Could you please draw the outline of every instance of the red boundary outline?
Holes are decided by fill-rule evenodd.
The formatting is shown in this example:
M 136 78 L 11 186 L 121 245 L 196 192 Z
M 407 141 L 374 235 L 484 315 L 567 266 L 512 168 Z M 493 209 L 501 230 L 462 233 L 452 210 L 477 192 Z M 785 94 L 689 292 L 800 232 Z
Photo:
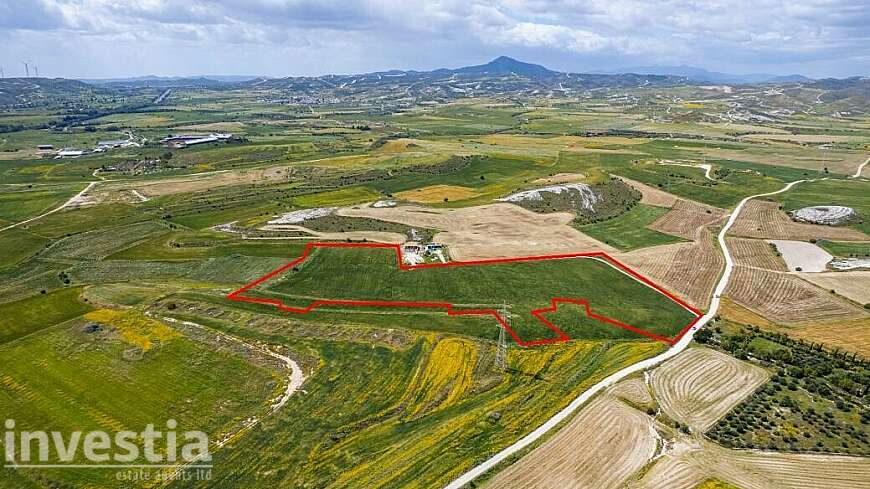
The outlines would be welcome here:
M 526 347 L 568 341 L 569 336 L 544 317 L 544 313 L 556 311 L 560 303 L 576 304 L 584 307 L 588 317 L 670 344 L 676 343 L 702 316 L 702 312 L 688 304 L 674 295 L 604 252 L 574 253 L 465 261 L 455 261 L 444 263 L 432 263 L 413 265 L 404 265 L 402 258 L 401 245 L 376 243 L 309 242 L 300 257 L 256 279 L 227 295 L 226 298 L 232 301 L 266 304 L 275 306 L 281 310 L 301 314 L 310 312 L 318 307 L 332 305 L 379 307 L 444 308 L 449 316 L 476 315 L 491 315 L 511 336 L 518 345 Z M 495 309 L 467 309 L 455 310 L 453 304 L 438 302 L 390 301 L 334 300 L 321 299 L 313 301 L 307 307 L 301 308 L 287 306 L 280 300 L 247 296 L 243 294 L 258 285 L 280 274 L 305 260 L 314 248 L 378 248 L 395 249 L 400 270 L 410 270 L 434 268 L 574 258 L 602 258 L 618 269 L 628 274 L 637 280 L 661 293 L 687 310 L 693 313 L 697 316 L 673 338 L 664 337 L 593 312 L 588 301 L 581 298 L 552 298 L 550 307 L 530 311 L 533 316 L 558 335 L 556 337 L 531 341 L 523 341 Z

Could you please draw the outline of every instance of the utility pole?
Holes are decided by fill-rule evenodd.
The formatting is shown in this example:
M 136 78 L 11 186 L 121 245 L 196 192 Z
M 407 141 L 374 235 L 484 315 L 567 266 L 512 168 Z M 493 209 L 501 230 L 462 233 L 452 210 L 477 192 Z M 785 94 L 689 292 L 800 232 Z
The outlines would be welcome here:
M 499 324 L 499 336 L 495 361 L 495 367 L 502 371 L 507 371 L 505 328 Z M 500 314 L 505 322 L 509 324 L 510 314 L 507 305 L 503 302 L 500 312 Z

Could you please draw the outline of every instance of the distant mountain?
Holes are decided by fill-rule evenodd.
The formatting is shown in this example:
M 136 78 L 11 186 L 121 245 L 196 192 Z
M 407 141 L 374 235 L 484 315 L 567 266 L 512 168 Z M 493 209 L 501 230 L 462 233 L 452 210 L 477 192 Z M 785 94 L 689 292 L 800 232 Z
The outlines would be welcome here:
M 506 56 L 502 56 L 484 64 L 449 69 L 444 68 L 431 71 L 397 70 L 351 75 L 331 75 L 315 77 L 291 77 L 246 81 L 245 86 L 286 91 L 289 95 L 307 100 L 371 96 L 388 97 L 397 99 L 446 100 L 459 97 L 516 95 L 557 97 L 573 92 L 602 88 L 626 88 L 652 86 L 671 86 L 687 83 L 686 77 L 628 74 L 579 74 L 558 72 L 539 65 L 522 62 Z
M 227 75 L 207 75 L 191 77 L 166 77 L 151 75 L 146 76 L 119 78 L 93 79 L 81 79 L 80 81 L 93 85 L 110 86 L 141 87 L 163 87 L 167 88 L 174 87 L 209 87 L 218 85 L 224 83 L 240 83 L 258 79 L 261 77 L 253 76 Z
M 695 82 L 746 84 L 761 83 L 808 83 L 814 80 L 797 74 L 787 75 L 777 75 L 757 73 L 753 74 L 737 75 L 711 71 L 691 66 L 668 66 L 654 65 L 652 66 L 629 67 L 616 70 L 611 70 L 604 72 L 610 74 L 631 73 L 681 76 Z
M 540 65 L 523 62 L 517 60 L 506 56 L 501 56 L 485 64 L 470 66 L 460 68 L 446 71 L 458 74 L 483 75 L 508 75 L 513 74 L 522 76 L 537 77 L 546 77 L 559 74 Z
M 78 100 L 105 91 L 97 87 L 91 86 L 80 81 L 60 78 L 0 78 L 0 106 L 11 107 L 31 107 L 60 104 L 74 100 Z

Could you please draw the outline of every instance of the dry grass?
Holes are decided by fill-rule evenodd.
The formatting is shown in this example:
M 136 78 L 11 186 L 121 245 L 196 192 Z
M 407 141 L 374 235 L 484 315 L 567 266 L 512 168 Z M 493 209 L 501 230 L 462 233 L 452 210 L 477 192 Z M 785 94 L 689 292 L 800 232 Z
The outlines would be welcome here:
M 832 348 L 838 348 L 870 357 L 870 315 L 859 319 L 826 321 L 805 324 L 784 326 L 771 321 L 727 298 L 723 298 L 720 308 L 720 313 L 723 318 L 742 325 L 753 325 L 766 330 L 779 332 L 807 341 L 821 343 Z
M 866 314 L 863 310 L 827 291 L 814 286 L 790 274 L 740 266 L 736 266 L 725 294 L 741 305 L 777 323 L 787 324 L 816 322 L 837 319 L 843 320 L 859 318 Z
M 380 243 L 401 244 L 408 240 L 407 236 L 399 233 L 379 231 L 358 231 L 336 232 L 323 232 L 312 230 L 303 226 L 293 225 L 266 225 L 257 229 L 272 231 L 300 231 L 307 234 L 302 236 L 291 236 L 280 238 L 267 238 L 270 240 L 280 239 L 289 241 L 298 240 L 308 240 L 312 238 L 327 241 L 339 241 L 352 240 L 356 241 L 365 240 Z
M 778 325 L 749 309 L 735 302 L 731 299 L 723 296 L 720 303 L 719 313 L 721 317 L 728 320 L 739 324 L 754 325 L 767 330 L 781 330 L 782 326 Z
M 392 208 L 375 208 L 368 206 L 358 206 L 339 209 L 338 215 L 366 217 L 413 226 L 443 230 L 434 239 L 449 246 L 451 257 L 460 260 L 464 260 L 593 251 L 613 252 L 613 248 L 586 235 L 570 226 L 573 215 L 569 213 L 538 214 L 509 203 L 497 203 L 488 205 L 454 209 L 440 209 L 412 206 L 400 206 Z
M 808 341 L 817 342 L 847 351 L 854 352 L 866 357 L 870 357 L 870 317 L 866 316 L 863 318 L 851 320 L 821 322 L 804 325 L 798 329 L 788 329 L 784 331 L 793 336 Z
M 419 203 L 436 203 L 448 201 L 454 201 L 468 199 L 482 195 L 471 188 L 467 187 L 447 185 L 435 185 L 406 191 L 395 193 L 394 198 Z
M 842 142 L 840 143 L 866 141 L 867 137 L 857 136 L 836 135 L 824 134 L 749 134 L 751 135 L 741 136 L 742 139 L 755 140 L 766 140 L 781 141 L 799 143 L 829 143 Z
M 827 489 L 849 489 L 870 488 L 870 458 L 823 455 L 729 450 L 702 440 L 682 438 L 637 482 L 628 486 L 633 489 L 646 488 L 693 489 L 705 480 L 712 477 L 744 489 L 817 489 L 823 487 Z
M 624 262 L 636 270 L 662 285 L 697 307 L 703 308 L 708 305 L 716 282 L 724 266 L 724 260 L 708 231 L 704 230 L 700 234 L 697 241 L 690 243 L 679 243 L 646 248 L 616 255 L 617 259 Z
M 656 448 L 656 439 L 653 435 L 653 423 L 650 417 L 605 394 L 592 401 L 566 425 L 549 439 L 493 478 L 485 487 L 518 489 L 537 488 L 588 488 L 603 489 L 620 487 L 653 456 Z
M 677 199 L 671 210 L 649 225 L 648 228 L 664 233 L 688 239 L 696 239 L 703 228 L 723 221 L 726 214 L 725 210 L 695 202 L 682 199 Z
M 759 200 L 751 200 L 745 206 L 730 232 L 733 235 L 753 238 L 794 240 L 805 241 L 812 239 L 827 239 L 833 241 L 868 241 L 870 237 L 859 231 L 847 228 L 793 222 L 786 213 L 779 209 L 779 204 L 774 202 Z
M 180 130 L 198 132 L 221 131 L 233 132 L 234 131 L 241 131 L 246 127 L 245 123 L 234 121 L 228 121 L 226 122 L 218 122 L 199 124 L 190 125 L 173 128 L 176 130 Z
M 533 181 L 532 184 L 551 185 L 583 181 L 586 177 L 586 175 L 579 173 L 558 173 L 547 177 L 539 178 Z
M 619 382 L 608 390 L 608 394 L 636 405 L 645 405 L 654 402 L 649 388 L 642 378 L 634 378 L 632 379 Z
M 834 290 L 837 294 L 863 305 L 870 303 L 870 271 L 851 271 L 847 272 L 800 273 L 798 276 L 805 280 L 826 290 Z
M 802 147 L 798 148 L 781 142 L 775 149 L 762 151 L 739 150 L 712 148 L 683 148 L 705 155 L 710 159 L 722 159 L 769 165 L 782 166 L 807 170 L 814 172 L 826 167 L 831 173 L 848 174 L 853 174 L 856 168 L 866 159 L 866 155 L 858 152 L 852 152 L 824 150 L 810 147 Z
M 729 250 L 736 264 L 744 266 L 762 268 L 767 270 L 780 271 L 789 271 L 782 258 L 777 256 L 772 249 L 771 245 L 762 240 L 729 237 L 725 239 Z
M 704 432 L 729 411 L 768 379 L 768 373 L 762 369 L 712 349 L 700 347 L 689 349 L 652 371 L 651 381 L 655 394 L 664 412 L 674 419 L 688 425 L 694 430 Z

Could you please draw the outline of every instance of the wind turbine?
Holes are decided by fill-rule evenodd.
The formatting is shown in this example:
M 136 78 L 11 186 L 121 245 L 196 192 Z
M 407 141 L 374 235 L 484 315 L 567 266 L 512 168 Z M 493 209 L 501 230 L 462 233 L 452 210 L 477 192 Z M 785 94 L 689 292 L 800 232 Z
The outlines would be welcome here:
M 26 72 L 26 77 L 30 78 L 29 70 L 29 66 L 27 62 L 21 61 L 22 64 L 24 64 Z

